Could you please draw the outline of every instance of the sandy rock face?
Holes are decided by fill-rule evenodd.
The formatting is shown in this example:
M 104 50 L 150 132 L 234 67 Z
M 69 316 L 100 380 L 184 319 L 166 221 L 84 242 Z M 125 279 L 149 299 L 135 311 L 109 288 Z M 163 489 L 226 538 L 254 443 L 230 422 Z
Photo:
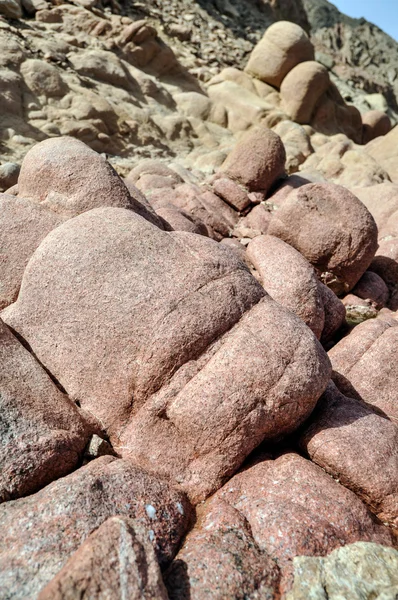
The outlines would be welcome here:
M 352 600 L 370 600 L 374 598 L 392 600 L 398 591 L 397 569 L 398 565 L 398 552 L 392 548 L 387 548 L 371 542 L 357 542 L 337 549 L 324 558 L 302 556 L 294 559 L 294 583 L 291 592 L 286 596 L 286 600 L 307 600 L 309 596 L 317 600 L 337 600 L 341 598 L 352 598 Z
M 101 457 L 68 476 L 58 480 L 34 495 L 0 505 L 0 522 L 4 532 L 0 553 L 0 565 L 3 586 L 13 598 L 35 597 L 48 584 L 91 533 L 111 516 L 127 517 L 145 528 L 147 536 L 153 544 L 157 559 L 162 567 L 167 565 L 174 556 L 181 538 L 185 533 L 190 517 L 190 507 L 183 494 L 171 489 L 166 483 L 123 461 L 109 457 Z
M 342 323 L 345 316 L 345 310 L 339 299 L 330 291 L 326 292 L 321 289 L 326 287 L 317 279 L 314 269 L 302 255 L 282 240 L 273 236 L 257 236 L 247 247 L 247 258 L 257 270 L 260 276 L 262 285 L 272 298 L 299 316 L 320 339 L 326 326 L 329 338 Z M 326 314 L 325 305 L 341 305 L 334 310 L 341 315 L 337 325 L 329 319 L 326 323 L 326 317 L 334 311 L 330 306 Z
M 218 582 L 221 597 L 227 597 L 228 582 L 239 579 L 239 570 L 232 560 L 228 561 L 227 573 L 231 573 L 231 577 L 217 577 L 222 571 L 219 561 L 209 559 L 222 549 L 227 553 L 232 548 L 234 536 L 246 540 L 250 531 L 253 551 L 264 553 L 263 568 L 267 570 L 267 575 L 258 571 L 256 576 L 265 583 L 281 592 L 286 592 L 292 584 L 293 558 L 298 555 L 321 556 L 342 545 L 360 540 L 392 545 L 391 533 L 387 528 L 377 522 L 357 496 L 336 482 L 320 468 L 294 453 L 288 453 L 274 460 L 262 459 L 237 474 L 203 506 L 200 519 L 185 541 L 179 553 L 170 568 L 167 584 L 172 598 L 187 598 L 175 585 L 174 578 L 179 571 L 185 569 L 185 577 L 194 591 L 198 590 L 198 598 L 207 598 L 205 586 L 214 580 Z M 275 569 L 270 559 L 276 560 L 281 571 L 282 579 L 278 590 Z M 243 582 L 243 591 L 250 595 L 252 582 Z
M 109 600 L 128 596 L 132 600 L 167 600 L 167 595 L 153 548 L 146 531 L 140 527 L 132 520 L 115 516 L 108 519 L 95 531 L 85 541 L 71 557 L 57 575 L 39 594 L 38 600 L 72 600 L 78 597 L 89 597 Z
M 395 388 L 397 377 L 396 371 L 397 369 L 396 362 L 393 358 L 398 334 L 398 321 L 391 319 L 387 321 L 379 319 L 373 319 L 363 323 L 357 327 L 330 350 L 329 355 L 335 372 L 334 377 L 335 383 L 344 394 L 361 399 L 372 407 L 373 406 L 393 422 L 398 424 L 398 408 L 396 400 Z
M 376 139 L 367 144 L 365 149 L 388 173 L 393 183 L 398 183 L 398 173 L 397 162 L 398 153 L 397 148 L 398 128 L 397 126 L 384 136 Z
M 293 23 L 285 21 L 280 21 L 270 26 L 266 31 L 262 39 L 254 49 L 250 56 L 249 61 L 245 69 L 247 73 L 267 83 L 279 88 L 284 78 L 295 66 L 301 62 L 313 60 L 314 56 L 314 49 L 304 30 L 299 26 Z
M 329 88 L 330 81 L 327 69 L 322 65 L 314 61 L 309 61 L 298 65 L 290 71 L 283 81 L 281 87 L 282 106 L 291 119 L 301 124 L 306 124 L 310 123 L 317 103 L 322 94 Z
M 260 191 L 265 193 L 271 188 L 274 183 L 284 175 L 285 171 L 285 167 L 286 153 L 282 142 L 278 135 L 263 126 L 259 126 L 254 128 L 242 137 L 230 153 L 221 167 L 220 172 L 224 175 L 244 185 L 249 191 L 253 192 Z
M 334 384 L 330 382 L 301 438 L 301 443 L 313 461 L 327 471 L 364 500 L 383 522 L 388 522 L 396 526 L 398 522 L 398 427 L 357 400 L 349 398 L 340 393 Z
M 322 279 L 338 293 L 352 289 L 371 262 L 377 248 L 377 228 L 372 216 L 359 200 L 345 188 L 331 184 L 311 184 L 302 186 L 292 191 L 274 214 L 269 226 L 268 233 L 282 239 L 294 247 L 305 256 L 318 272 Z
M 0 446 L 0 502 L 31 494 L 43 487 L 52 481 L 67 474 L 77 467 L 90 435 L 90 427 L 80 415 L 78 409 L 65 395 L 60 392 L 40 365 L 11 333 L 6 325 L 0 319 L 0 407 L 1 411 L 0 426 L 1 437 Z
M 184 233 L 164 233 L 131 211 L 110 208 L 91 211 L 67 222 L 48 236 L 30 261 L 17 302 L 3 312 L 4 319 L 27 340 L 35 353 L 71 396 L 100 420 L 120 452 L 151 471 L 172 477 L 198 501 L 219 486 L 261 440 L 280 437 L 298 426 L 312 410 L 330 375 L 329 361 L 312 333 L 293 315 L 270 299 L 234 253 L 225 247 L 203 237 Z

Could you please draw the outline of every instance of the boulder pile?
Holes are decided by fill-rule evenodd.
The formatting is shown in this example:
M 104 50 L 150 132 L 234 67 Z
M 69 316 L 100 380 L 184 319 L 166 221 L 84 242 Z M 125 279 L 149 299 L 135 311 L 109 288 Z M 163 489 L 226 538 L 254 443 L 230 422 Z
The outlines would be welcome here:
M 3 28 L 9 41 L 0 59 L 11 61 L 1 99 L 14 123 L 34 132 L 26 106 L 37 101 L 42 111 L 61 110 L 57 132 L 41 122 L 42 135 L 30 138 L 14 167 L 4 167 L 0 205 L 0 600 L 145 599 L 193 600 L 395 598 L 398 594 L 398 419 L 396 354 L 398 343 L 398 156 L 388 116 L 373 112 L 365 117 L 342 100 L 325 67 L 317 62 L 308 36 L 297 24 L 281 21 L 268 28 L 243 70 L 230 66 L 210 80 L 207 91 L 186 71 L 149 22 L 135 21 L 90 2 L 54 5 L 37 0 L 22 5 L 35 16 L 36 45 L 52 27 L 76 33 L 66 70 L 35 57 L 14 31 L 23 6 L 10 0 L 13 17 Z M 159 123 L 158 143 L 169 140 L 166 154 L 132 152 L 119 118 L 128 105 L 139 114 L 146 102 L 148 111 L 135 132 Z M 79 130 L 64 128 L 73 105 Z M 109 49 L 91 47 L 93 37 L 106 36 Z M 186 133 L 190 144 L 173 157 L 167 152 L 181 144 Z M 117 88 L 120 104 L 104 98 Z M 8 149 L 14 148 L 19 136 L 14 129 Z

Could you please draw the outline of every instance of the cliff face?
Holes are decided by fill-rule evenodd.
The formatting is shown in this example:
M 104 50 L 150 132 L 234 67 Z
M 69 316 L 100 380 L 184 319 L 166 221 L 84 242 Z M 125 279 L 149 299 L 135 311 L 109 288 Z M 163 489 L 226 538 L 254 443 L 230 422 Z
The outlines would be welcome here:
M 325 0 L 303 0 L 305 9 L 311 26 L 311 34 L 312 40 L 318 52 L 329 57 L 333 64 L 332 69 L 340 79 L 357 89 L 362 90 L 368 94 L 381 94 L 385 97 L 387 105 L 395 112 L 398 108 L 398 43 L 376 26 L 363 19 L 352 19 L 339 12 L 335 6 Z

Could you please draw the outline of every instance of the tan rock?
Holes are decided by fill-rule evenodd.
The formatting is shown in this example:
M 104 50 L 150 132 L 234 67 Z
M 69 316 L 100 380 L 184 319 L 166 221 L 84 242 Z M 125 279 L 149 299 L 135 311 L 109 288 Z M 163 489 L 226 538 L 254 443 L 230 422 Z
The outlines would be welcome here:
M 304 30 L 299 26 L 293 23 L 285 21 L 279 21 L 268 27 L 262 39 L 253 50 L 249 58 L 249 61 L 245 69 L 247 73 L 275 87 L 279 88 L 286 75 L 298 64 L 305 61 L 310 61 L 314 59 L 314 49 Z
M 302 124 L 307 124 L 311 123 L 317 102 L 322 95 L 328 88 L 330 84 L 328 70 L 319 63 L 312 61 L 300 63 L 290 71 L 283 81 L 281 86 L 282 108 L 293 121 Z

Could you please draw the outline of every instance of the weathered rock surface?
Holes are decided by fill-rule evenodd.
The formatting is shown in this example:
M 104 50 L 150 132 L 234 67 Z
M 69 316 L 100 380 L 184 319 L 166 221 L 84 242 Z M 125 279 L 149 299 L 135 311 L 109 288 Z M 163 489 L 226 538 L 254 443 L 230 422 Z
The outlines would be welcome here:
M 308 184 L 292 191 L 274 214 L 269 226 L 268 233 L 282 239 L 303 254 L 315 268 L 324 282 L 328 284 L 338 293 L 351 290 L 370 264 L 377 249 L 377 228 L 372 216 L 359 200 L 345 188 L 331 184 Z
M 3 311 L 3 317 L 30 345 L 38 358 L 60 382 L 70 396 L 101 420 L 113 444 L 121 453 L 148 469 L 173 478 L 197 500 L 214 491 L 260 441 L 281 436 L 296 428 L 311 412 L 331 375 L 327 357 L 311 332 L 293 315 L 272 301 L 232 251 L 203 237 L 184 233 L 164 233 L 131 211 L 109 208 L 89 212 L 68 221 L 48 235 L 30 261 L 17 302 Z
M 33 253 L 47 234 L 65 220 L 60 216 L 33 202 L 5 194 L 0 194 L 0 310 L 16 300 L 24 271 L 29 260 Z
M 383 320 L 379 319 L 373 319 L 363 323 L 357 327 L 330 350 L 329 354 L 335 374 L 334 379 L 336 384 L 342 392 L 349 396 L 358 397 L 368 404 L 378 410 L 398 425 L 398 408 L 396 400 L 395 388 L 397 377 L 394 357 L 398 332 L 397 326 L 398 322 L 394 319 Z
M 124 517 L 115 516 L 108 519 L 95 531 L 87 539 L 69 559 L 55 578 L 39 593 L 38 600 L 73 600 L 77 598 L 95 598 L 99 600 L 109 600 L 127 597 L 132 600 L 168 600 L 157 560 L 146 530 L 137 525 L 134 521 Z
M 12 334 L 4 323 L 0 320 L 0 476 L 0 502 L 31 494 L 54 480 L 67 474 L 78 466 L 90 434 L 90 427 L 80 415 L 77 408 L 65 395 L 60 392 L 40 365 Z
M 259 273 L 262 285 L 272 298 L 299 316 L 320 339 L 325 328 L 327 329 L 327 337 L 331 337 L 335 331 L 344 322 L 345 312 L 344 307 L 334 293 L 321 290 L 326 287 L 317 279 L 314 269 L 300 253 L 280 239 L 273 236 L 257 236 L 247 247 L 247 257 Z M 327 316 L 335 313 L 341 315 L 336 324 L 334 319 L 327 321 Z M 329 309 L 325 310 L 325 304 L 331 305 Z M 330 308 L 336 304 L 336 308 Z
M 370 600 L 374 598 L 381 600 L 393 600 L 398 591 L 397 569 L 398 565 L 398 553 L 395 549 L 386 547 L 370 542 L 357 542 L 337 549 L 331 552 L 326 558 L 301 556 L 294 559 L 294 581 L 292 589 L 286 596 L 286 600 L 306 600 L 310 598 L 314 600 L 338 600 L 342 598 L 349 598 L 355 600 Z
M 174 556 L 181 538 L 187 529 L 190 517 L 190 507 L 183 494 L 172 489 L 165 482 L 151 476 L 144 471 L 124 461 L 108 457 L 101 457 L 70 475 L 58 480 L 32 496 L 0 505 L 0 521 L 3 533 L 0 549 L 0 569 L 3 588 L 11 598 L 36 598 L 45 585 L 50 582 L 89 535 L 112 516 L 125 517 L 145 528 L 149 539 L 153 544 L 157 558 L 161 566 L 167 565 Z
M 243 137 L 239 141 L 227 158 L 221 167 L 220 171 L 227 176 L 236 181 L 246 186 L 249 191 L 254 192 L 258 191 L 266 193 L 275 183 L 279 179 L 284 175 L 286 155 L 284 147 L 278 135 L 263 126 L 259 126 L 254 128 Z
M 281 588 L 277 591 L 285 592 L 291 587 L 293 571 L 293 558 L 302 554 L 309 556 L 323 556 L 342 545 L 360 540 L 392 545 L 390 530 L 377 522 L 356 495 L 339 484 L 317 466 L 294 453 L 288 453 L 274 460 L 267 458 L 259 460 L 236 475 L 201 508 L 200 519 L 186 539 L 182 548 L 170 568 L 167 584 L 171 598 L 189 598 L 188 592 L 190 585 L 193 592 L 193 598 L 206 598 L 207 587 L 214 581 L 220 597 L 227 597 L 231 588 L 223 587 L 241 580 L 243 587 L 241 596 L 256 597 L 253 593 L 253 583 L 264 581 L 265 586 L 276 587 L 275 570 L 270 559 L 274 558 L 282 572 Z M 245 581 L 240 573 L 239 565 L 230 559 L 220 566 L 220 554 L 224 548 L 227 555 L 236 543 L 236 537 L 241 543 L 252 546 L 253 559 L 252 566 L 253 580 Z M 256 567 L 259 553 L 263 553 L 263 573 Z M 178 589 L 179 581 L 184 581 L 186 588 Z M 226 577 L 221 576 L 226 565 Z M 176 576 L 183 571 L 184 577 Z
M 396 527 L 398 522 L 398 427 L 387 419 L 380 416 L 361 402 L 347 397 L 340 393 L 334 384 L 330 383 L 320 400 L 301 438 L 301 443 L 313 461 L 339 480 L 344 486 L 352 490 L 367 503 L 383 522 L 388 522 Z

